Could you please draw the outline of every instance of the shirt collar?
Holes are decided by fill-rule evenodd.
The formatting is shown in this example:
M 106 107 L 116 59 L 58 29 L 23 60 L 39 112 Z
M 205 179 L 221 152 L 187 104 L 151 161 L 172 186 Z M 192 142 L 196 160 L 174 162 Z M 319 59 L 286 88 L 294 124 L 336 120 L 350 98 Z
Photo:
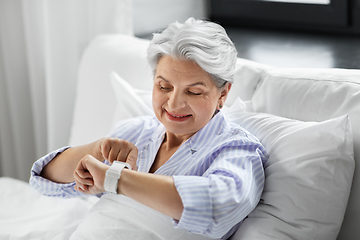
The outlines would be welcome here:
M 193 154 L 199 149 L 205 145 L 202 140 L 206 138 L 210 139 L 209 136 L 221 135 L 224 131 L 228 124 L 224 115 L 220 110 L 206 125 L 192 136 L 185 142 L 183 144 L 187 143 L 189 146 L 192 154 Z M 166 130 L 164 126 L 164 125 L 159 122 L 158 126 L 152 135 L 150 140 L 154 143 L 156 143 L 161 144 L 164 138 Z
M 213 136 L 221 135 L 224 131 L 228 125 L 228 124 L 225 117 L 221 111 L 219 111 L 205 126 L 192 136 L 188 139 L 190 148 L 191 148 L 192 154 L 193 154 L 198 150 L 204 146 L 207 144 L 204 144 L 204 139 L 212 139 L 212 135 Z

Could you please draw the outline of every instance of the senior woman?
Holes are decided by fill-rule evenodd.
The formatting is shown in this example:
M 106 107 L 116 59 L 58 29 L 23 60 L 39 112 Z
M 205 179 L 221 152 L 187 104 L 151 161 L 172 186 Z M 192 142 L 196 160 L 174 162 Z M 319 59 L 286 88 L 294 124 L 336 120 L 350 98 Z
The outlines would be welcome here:
M 228 122 L 221 111 L 232 85 L 237 53 L 233 44 L 222 27 L 215 23 L 197 20 L 190 18 L 184 23 L 174 23 L 161 33 L 154 35 L 148 50 L 148 60 L 154 74 L 154 80 L 152 104 L 156 117 L 145 116 L 119 122 L 110 137 L 106 137 L 86 145 L 62 148 L 45 156 L 34 163 L 30 183 L 45 195 L 65 197 L 83 196 L 83 194 L 95 194 L 100 195 L 107 191 L 125 195 L 174 219 L 173 226 L 212 238 L 227 238 L 233 234 L 247 215 L 254 209 L 260 198 L 264 183 L 264 175 L 263 164 L 266 160 L 266 151 L 256 138 L 239 126 Z

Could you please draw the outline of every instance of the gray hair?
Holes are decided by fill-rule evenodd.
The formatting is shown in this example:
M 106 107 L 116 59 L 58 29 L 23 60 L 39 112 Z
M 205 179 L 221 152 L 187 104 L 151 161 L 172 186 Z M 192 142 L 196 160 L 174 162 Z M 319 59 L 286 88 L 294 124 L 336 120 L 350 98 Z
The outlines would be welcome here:
M 147 59 L 154 74 L 155 75 L 159 59 L 164 55 L 168 55 L 175 58 L 194 61 L 196 63 L 205 71 L 209 74 L 217 87 L 222 88 L 228 82 L 233 83 L 234 79 L 234 73 L 237 56 L 237 52 L 233 43 L 228 36 L 224 28 L 216 23 L 190 18 L 183 23 L 176 22 L 171 24 L 161 33 L 154 34 L 148 49 Z

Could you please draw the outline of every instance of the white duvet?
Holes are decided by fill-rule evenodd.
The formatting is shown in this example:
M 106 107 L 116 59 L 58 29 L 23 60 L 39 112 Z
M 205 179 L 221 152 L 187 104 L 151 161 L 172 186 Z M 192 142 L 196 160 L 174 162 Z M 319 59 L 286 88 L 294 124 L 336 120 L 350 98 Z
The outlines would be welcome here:
M 67 199 L 47 197 L 40 194 L 37 191 L 30 187 L 28 183 L 9 178 L 0 178 L 0 239 L 22 240 L 41 239 L 48 240 L 52 239 L 61 240 L 68 240 L 77 227 L 82 221 L 88 212 L 98 199 L 94 198 L 85 199 Z
M 21 181 L 8 178 L 0 178 L 0 239 L 19 240 L 30 240 L 34 239 L 55 240 L 99 239 L 103 240 L 107 239 L 134 240 L 181 240 L 203 240 L 210 239 L 200 235 L 194 234 L 190 234 L 184 230 L 174 228 L 170 218 L 139 203 L 124 196 L 107 194 L 100 198 L 93 197 L 86 199 L 67 199 L 47 197 L 40 194 L 33 189 L 26 183 Z

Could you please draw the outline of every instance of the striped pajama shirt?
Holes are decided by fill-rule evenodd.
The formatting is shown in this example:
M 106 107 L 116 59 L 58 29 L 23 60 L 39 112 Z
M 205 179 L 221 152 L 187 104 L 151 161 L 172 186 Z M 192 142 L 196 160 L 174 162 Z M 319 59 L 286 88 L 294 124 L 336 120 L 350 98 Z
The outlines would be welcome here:
M 154 174 L 173 176 L 176 188 L 183 202 L 184 209 L 180 221 L 173 221 L 175 227 L 182 228 L 194 233 L 199 233 L 212 238 L 227 238 L 236 231 L 245 217 L 254 209 L 260 198 L 263 188 L 265 179 L 263 165 L 267 159 L 267 154 L 264 148 L 254 136 L 239 126 L 227 121 L 221 111 L 210 120 L 208 124 L 188 139 Z M 136 145 L 139 151 L 137 163 L 138 171 L 149 172 L 165 134 L 165 128 L 155 117 L 144 116 L 136 118 L 125 120 L 118 123 L 111 136 L 127 140 Z M 62 197 L 75 197 L 84 195 L 74 190 L 75 183 L 63 184 L 54 183 L 40 176 L 42 168 L 58 154 L 68 147 L 64 147 L 48 154 L 34 163 L 31 172 L 30 184 L 44 195 Z

